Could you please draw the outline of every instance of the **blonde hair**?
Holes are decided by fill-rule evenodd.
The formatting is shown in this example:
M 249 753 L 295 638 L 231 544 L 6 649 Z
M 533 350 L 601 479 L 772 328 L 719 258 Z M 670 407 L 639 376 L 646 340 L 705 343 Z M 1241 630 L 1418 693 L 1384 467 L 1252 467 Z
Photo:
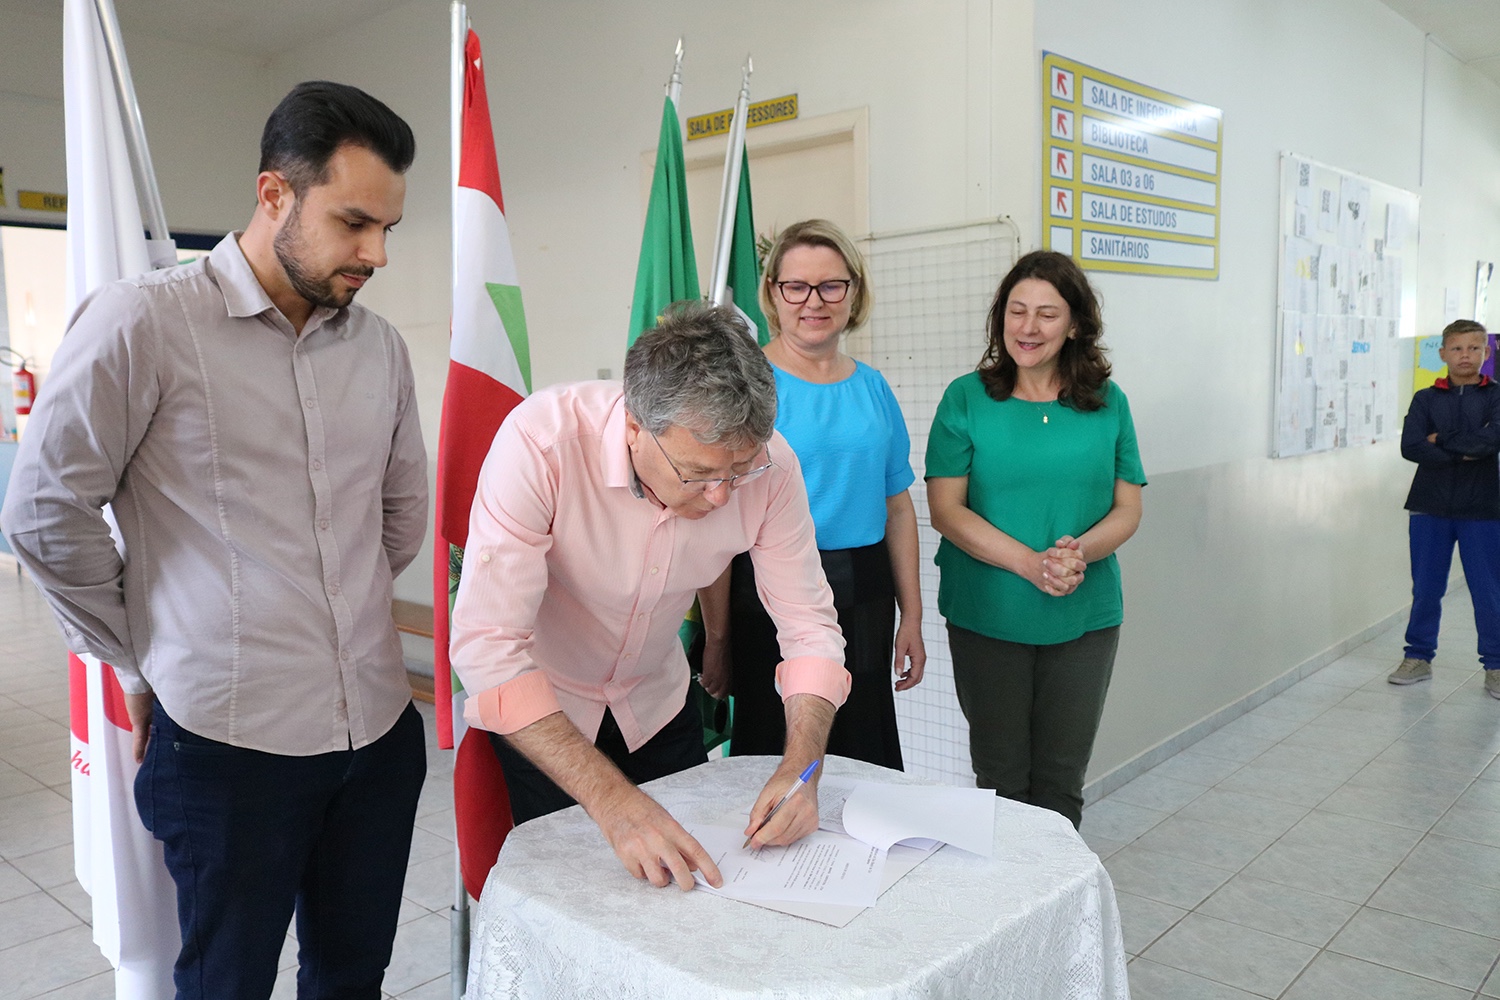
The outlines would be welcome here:
M 856 329 L 866 321 L 873 305 L 873 294 L 867 279 L 867 266 L 863 256 L 848 235 L 835 223 L 822 219 L 811 219 L 791 224 L 781 230 L 767 255 L 764 273 L 759 292 L 759 302 L 773 337 L 781 333 L 776 306 L 778 297 L 776 285 L 784 257 L 791 249 L 802 246 L 827 247 L 840 255 L 852 279 L 850 315 L 846 330 Z

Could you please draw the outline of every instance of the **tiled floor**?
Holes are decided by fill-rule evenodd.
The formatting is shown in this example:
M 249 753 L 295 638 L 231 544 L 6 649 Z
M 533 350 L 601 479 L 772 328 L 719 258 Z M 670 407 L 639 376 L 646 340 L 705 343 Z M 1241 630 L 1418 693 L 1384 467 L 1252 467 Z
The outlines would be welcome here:
M 1465 593 L 1454 594 L 1433 681 L 1396 689 L 1383 680 L 1402 652 L 1399 629 L 1384 634 L 1136 779 L 1085 811 L 1083 832 L 1115 879 L 1135 1000 L 1474 1000 L 1500 995 L 1500 702 L 1486 696 L 1472 653 L 1476 639 Z M 73 878 L 67 754 L 67 700 L 63 646 L 35 589 L 0 556 L 0 998 L 112 999 L 112 975 L 90 940 L 88 901 Z M 385 984 L 389 995 L 434 1000 L 449 998 L 448 957 L 452 867 L 450 761 L 429 742 L 430 771 L 416 832 L 395 956 Z M 294 997 L 290 974 L 283 974 L 275 996 Z M 296 964 L 290 945 L 283 968 Z
M 50 613 L 30 581 L 17 575 L 14 561 L 0 555 L 0 1000 L 114 1000 L 113 973 L 90 938 L 90 901 L 73 876 L 66 652 Z M 451 753 L 437 751 L 431 706 L 420 705 L 427 723 L 429 773 L 422 795 L 393 958 L 385 979 L 385 995 L 418 1000 L 450 1000 L 449 955 L 454 866 Z M 295 998 L 295 942 L 288 938 L 274 998 Z
M 1117 790 L 1084 812 L 1083 835 L 1105 862 L 1117 889 L 1134 1000 L 1468 1000 L 1500 996 L 1500 704 L 1485 694 L 1475 654 L 1476 636 L 1466 592 L 1451 594 L 1433 680 L 1400 689 L 1384 679 L 1402 655 L 1401 628 L 1390 630 Z

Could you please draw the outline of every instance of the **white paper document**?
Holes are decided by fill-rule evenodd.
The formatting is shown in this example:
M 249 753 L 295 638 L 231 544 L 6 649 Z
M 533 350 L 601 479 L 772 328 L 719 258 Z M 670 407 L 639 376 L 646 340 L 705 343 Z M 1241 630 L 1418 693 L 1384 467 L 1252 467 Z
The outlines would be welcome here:
M 866 844 L 887 848 L 899 842 L 922 850 L 943 842 L 983 856 L 991 856 L 993 848 L 995 794 L 986 789 L 917 785 L 898 785 L 864 781 L 851 782 L 825 778 L 819 788 L 820 829 L 843 832 Z
M 700 886 L 713 893 L 748 901 L 783 901 L 865 907 L 874 904 L 880 891 L 887 851 L 823 829 L 785 847 L 741 848 L 746 835 L 740 827 L 701 825 L 687 828 L 713 859 L 723 878 L 722 889 L 710 888 L 700 873 L 694 873 Z
M 994 792 L 982 789 L 888 784 L 825 777 L 818 786 L 820 829 L 790 847 L 743 850 L 746 813 L 730 814 L 715 824 L 688 825 L 687 829 L 709 853 L 724 879 L 723 888 L 715 890 L 696 872 L 697 885 L 708 892 L 842 928 L 882 894 L 946 843 L 986 857 L 992 854 L 995 804 Z

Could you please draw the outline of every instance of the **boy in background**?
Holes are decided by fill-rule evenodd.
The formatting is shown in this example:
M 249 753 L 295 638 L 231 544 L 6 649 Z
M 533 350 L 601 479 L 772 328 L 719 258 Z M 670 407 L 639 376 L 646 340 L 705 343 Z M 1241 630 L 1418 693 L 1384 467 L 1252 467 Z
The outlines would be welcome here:
M 1456 541 L 1473 603 L 1478 637 L 1478 654 L 1485 671 L 1485 691 L 1500 700 L 1500 463 L 1500 386 L 1479 371 L 1489 352 L 1486 328 L 1472 320 L 1458 320 L 1445 327 L 1440 355 L 1447 366 L 1447 376 L 1415 394 L 1403 425 L 1401 455 L 1418 466 L 1407 502 L 1414 597 L 1406 637 L 1405 658 L 1388 679 L 1391 684 L 1406 685 L 1430 679 L 1438 638 L 1441 609 Z

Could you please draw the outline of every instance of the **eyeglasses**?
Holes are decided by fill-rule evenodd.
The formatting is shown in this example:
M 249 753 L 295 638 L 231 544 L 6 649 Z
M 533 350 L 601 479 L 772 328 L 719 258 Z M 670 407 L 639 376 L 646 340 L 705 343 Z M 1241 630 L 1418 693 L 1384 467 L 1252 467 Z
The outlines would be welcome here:
M 774 283 L 782 297 L 788 304 L 797 305 L 806 303 L 815 289 L 823 304 L 836 304 L 842 302 L 846 297 L 854 279 L 833 279 L 814 285 L 800 281 L 778 281 Z
M 774 467 L 774 463 L 769 454 L 768 446 L 766 446 L 766 463 L 747 472 L 722 478 L 704 479 L 691 479 L 684 477 L 664 448 L 655 434 L 650 434 L 651 439 L 655 442 L 685 490 L 690 492 L 703 493 L 726 484 L 730 490 L 736 489 Z

